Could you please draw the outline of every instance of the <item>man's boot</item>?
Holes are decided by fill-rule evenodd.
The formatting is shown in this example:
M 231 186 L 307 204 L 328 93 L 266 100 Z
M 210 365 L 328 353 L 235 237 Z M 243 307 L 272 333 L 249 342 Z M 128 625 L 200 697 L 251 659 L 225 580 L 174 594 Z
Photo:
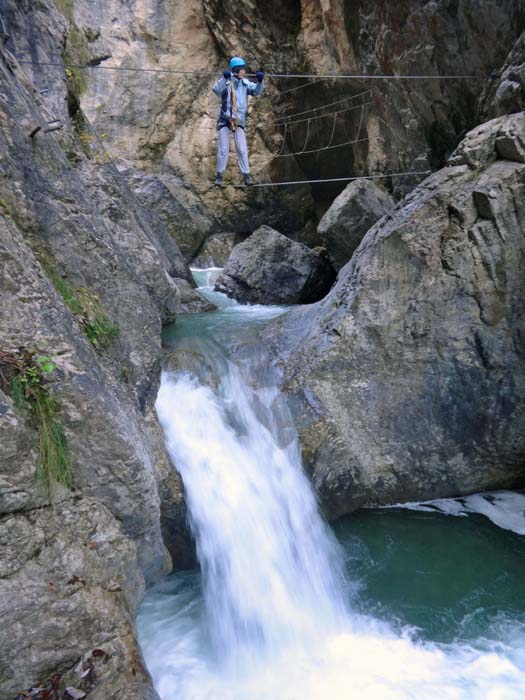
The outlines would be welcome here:
M 216 174 L 215 182 L 215 186 L 222 187 L 224 186 L 223 179 L 223 174 L 218 172 Z
M 253 184 L 253 182 L 249 173 L 247 173 L 243 175 L 244 185 L 247 186 L 252 186 Z

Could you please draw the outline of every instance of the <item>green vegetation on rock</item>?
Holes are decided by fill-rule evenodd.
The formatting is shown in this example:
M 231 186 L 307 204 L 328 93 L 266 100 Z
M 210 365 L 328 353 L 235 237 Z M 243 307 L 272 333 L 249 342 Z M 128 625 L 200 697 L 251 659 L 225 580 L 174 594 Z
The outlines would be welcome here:
M 57 8 L 68 20 L 73 21 L 74 0 L 54 0 L 55 5 Z
M 52 283 L 80 324 L 84 333 L 95 349 L 109 349 L 119 336 L 119 327 L 109 319 L 100 303 L 98 295 L 85 287 L 74 288 L 61 276 L 47 256 L 40 256 L 43 267 Z
M 42 494 L 49 496 L 54 503 L 57 483 L 71 489 L 73 480 L 67 439 L 59 417 L 61 406 L 59 401 L 48 392 L 48 378 L 56 371 L 56 366 L 50 357 L 37 354 L 21 347 L 17 352 L 0 352 L 0 388 L 12 397 L 17 408 L 28 413 L 38 433 L 37 485 Z
M 87 87 L 87 83 L 85 69 L 78 66 L 83 66 L 88 65 L 91 57 L 86 37 L 84 33 L 73 24 L 70 25 L 68 33 L 63 57 L 66 68 L 66 75 L 68 82 L 68 101 L 70 113 L 73 114 L 78 110 L 80 97 Z

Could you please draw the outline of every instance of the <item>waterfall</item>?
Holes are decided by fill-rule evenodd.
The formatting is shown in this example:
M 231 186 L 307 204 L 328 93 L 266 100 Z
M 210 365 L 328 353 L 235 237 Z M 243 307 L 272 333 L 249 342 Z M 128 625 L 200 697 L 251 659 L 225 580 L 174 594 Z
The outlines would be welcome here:
M 300 451 L 285 407 L 269 375 L 257 391 L 243 380 L 241 372 L 214 348 L 206 357 L 216 373 L 206 372 L 206 386 L 188 372 L 164 372 L 156 406 L 171 458 L 182 474 L 202 572 L 182 573 L 162 584 L 147 597 L 138 619 L 139 639 L 161 700 L 398 700 L 523 700 L 525 689 L 525 628 L 505 622 L 474 644 L 459 641 L 447 644 L 416 641 L 413 629 L 398 629 L 351 608 L 349 586 L 342 575 L 337 542 L 319 515 L 314 495 L 301 467 Z
M 174 377 L 164 373 L 156 407 L 165 435 L 170 457 L 180 470 L 184 483 L 203 576 L 204 593 L 209 631 L 217 655 L 223 663 L 246 664 L 263 654 L 277 654 L 284 645 L 317 642 L 321 634 L 334 634 L 344 618 L 342 579 L 335 539 L 318 514 L 315 498 L 301 467 L 300 453 L 282 404 L 277 411 L 278 397 L 275 389 L 269 388 L 256 392 L 244 383 L 237 368 L 228 362 L 217 390 L 199 384 L 196 378 L 186 374 Z
M 213 271 L 203 271 L 201 290 L 222 308 L 218 312 L 178 318 L 173 348 L 186 352 L 194 371 L 163 372 L 156 407 L 171 459 L 183 477 L 191 525 L 195 536 L 201 571 L 179 573 L 163 582 L 148 594 L 138 616 L 139 641 L 161 700 L 413 700 L 522 700 L 525 695 L 525 622 L 498 617 L 480 638 L 444 643 L 418 641 L 416 629 L 386 622 L 361 611 L 357 603 L 361 581 L 349 581 L 343 576 L 339 546 L 319 514 L 314 494 L 301 466 L 300 450 L 288 411 L 270 369 L 254 383 L 253 366 L 244 371 L 230 361 L 226 352 L 232 333 L 250 347 L 257 347 L 257 329 L 284 309 L 240 306 L 211 290 Z

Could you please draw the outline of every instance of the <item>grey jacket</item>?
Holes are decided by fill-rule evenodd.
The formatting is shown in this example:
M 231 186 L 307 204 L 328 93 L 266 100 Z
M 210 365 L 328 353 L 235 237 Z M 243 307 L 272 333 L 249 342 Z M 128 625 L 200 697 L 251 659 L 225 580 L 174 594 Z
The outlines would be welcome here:
M 248 106 L 248 96 L 259 96 L 263 91 L 263 82 L 259 83 L 252 82 L 245 78 L 240 79 L 235 76 L 227 80 L 223 76 L 214 84 L 213 89 L 214 93 L 221 98 L 221 104 L 218 117 L 219 121 L 227 121 L 232 117 L 236 119 L 235 112 L 231 105 L 231 88 L 232 82 L 235 91 L 237 110 L 237 121 L 240 126 L 244 126 L 246 121 Z

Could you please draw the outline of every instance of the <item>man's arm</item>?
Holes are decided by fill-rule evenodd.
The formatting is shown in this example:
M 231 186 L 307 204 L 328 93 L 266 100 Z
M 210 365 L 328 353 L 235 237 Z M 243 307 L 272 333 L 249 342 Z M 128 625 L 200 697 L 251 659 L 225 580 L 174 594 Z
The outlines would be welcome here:
M 223 92 L 227 87 L 230 81 L 231 75 L 231 71 L 224 71 L 223 75 L 215 84 L 212 89 L 217 96 L 221 96 Z
M 248 82 L 248 94 L 251 96 L 259 96 L 263 91 L 263 84 L 262 82 L 258 83 Z
M 256 75 L 257 79 L 257 83 L 255 83 L 248 81 L 248 94 L 252 96 L 259 96 L 263 91 L 263 87 L 264 71 L 257 71 Z

